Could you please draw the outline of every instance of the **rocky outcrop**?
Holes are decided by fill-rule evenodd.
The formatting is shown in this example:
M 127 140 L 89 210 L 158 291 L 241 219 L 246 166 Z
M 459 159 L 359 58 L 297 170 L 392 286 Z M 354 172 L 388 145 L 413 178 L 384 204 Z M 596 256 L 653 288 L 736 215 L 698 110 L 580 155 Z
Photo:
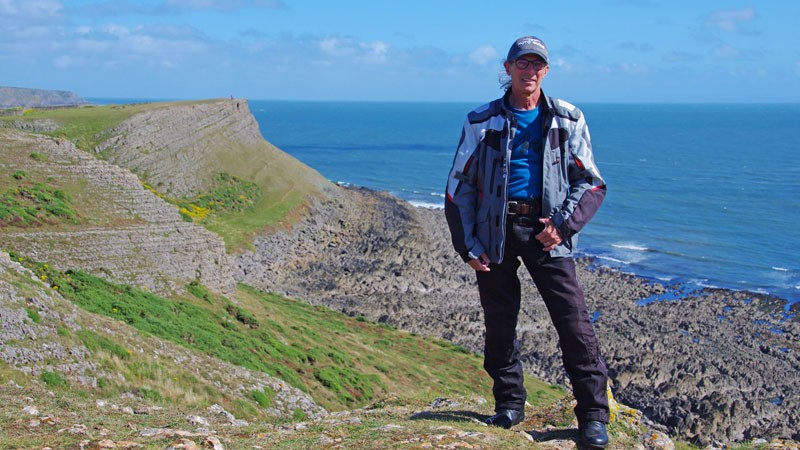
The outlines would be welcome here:
M 77 323 L 78 309 L 66 302 L 42 283 L 30 272 L 19 265 L 11 261 L 7 253 L 0 252 L 0 361 L 28 375 L 38 376 L 45 371 L 58 371 L 78 383 L 91 385 L 95 383 L 96 379 L 85 374 L 97 371 L 97 364 L 87 360 L 88 349 L 80 344 L 59 336 L 58 327 L 63 327 L 73 332 L 81 328 Z
M 766 437 L 798 437 L 800 386 L 800 327 L 797 304 L 792 313 L 783 310 L 785 303 L 762 295 L 715 290 L 694 293 L 676 301 L 653 302 L 640 307 L 637 300 L 665 293 L 668 287 L 593 265 L 590 259 L 579 260 L 579 275 L 591 311 L 596 312 L 595 326 L 611 373 L 615 396 L 627 404 L 640 409 L 674 435 L 705 444 L 716 438 L 729 441 Z M 484 327 L 473 274 L 452 249 L 442 211 L 414 208 L 385 194 L 362 190 L 349 190 L 328 201 L 317 204 L 298 226 L 285 232 L 256 239 L 256 250 L 237 257 L 238 279 L 246 283 L 419 333 L 441 337 L 481 353 Z M 543 379 L 568 385 L 560 360 L 557 339 L 546 311 L 529 277 L 522 273 L 524 299 L 518 330 L 523 362 L 528 372 Z
M 58 129 L 58 124 L 50 119 L 35 119 L 33 120 L 24 120 L 4 121 L 0 121 L 0 127 L 9 128 L 17 128 L 25 131 L 40 132 L 52 132 Z
M 218 236 L 196 225 L 183 221 L 176 208 L 143 187 L 138 178 L 127 170 L 111 165 L 75 148 L 72 143 L 8 129 L 0 129 L 4 166 L 0 168 L 0 176 L 9 177 L 12 171 L 23 171 L 28 179 L 39 182 L 47 180 L 70 191 L 79 216 L 75 224 L 67 223 L 51 227 L 20 229 L 0 228 L 0 247 L 52 265 L 58 269 L 80 268 L 120 283 L 132 284 L 157 293 L 183 292 L 187 283 L 197 280 L 216 292 L 229 293 L 236 287 L 224 244 Z M 29 157 L 33 153 L 40 155 L 36 158 Z

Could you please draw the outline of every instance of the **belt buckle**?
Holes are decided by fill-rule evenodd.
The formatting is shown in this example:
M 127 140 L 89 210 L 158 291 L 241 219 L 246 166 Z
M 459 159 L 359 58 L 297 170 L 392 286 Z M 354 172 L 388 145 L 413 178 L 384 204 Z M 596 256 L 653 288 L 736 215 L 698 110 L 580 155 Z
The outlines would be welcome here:
M 512 200 L 507 202 L 507 213 L 510 215 L 515 215 L 517 214 L 516 209 L 517 211 L 517 207 L 521 204 L 517 201 Z

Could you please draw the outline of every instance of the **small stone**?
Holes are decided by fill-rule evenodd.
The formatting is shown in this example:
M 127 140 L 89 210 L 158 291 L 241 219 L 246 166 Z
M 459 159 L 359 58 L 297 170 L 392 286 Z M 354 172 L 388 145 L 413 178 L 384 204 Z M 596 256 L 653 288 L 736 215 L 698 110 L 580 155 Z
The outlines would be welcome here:
M 646 439 L 644 439 L 642 443 L 645 449 L 650 450 L 674 450 L 675 446 L 671 439 L 665 434 L 657 431 L 653 431 L 647 435 Z
M 407 428 L 407 427 L 399 425 L 393 424 L 387 424 L 377 429 L 380 431 L 385 432 L 404 430 L 408 429 Z
M 203 417 L 195 415 L 189 415 L 186 419 L 188 423 L 194 426 L 200 427 L 202 426 L 204 427 L 209 425 L 209 424 L 208 420 Z
M 71 434 L 82 435 L 88 435 L 88 428 L 83 424 L 73 424 L 70 428 L 57 430 L 59 434 L 60 433 L 67 432 Z
M 225 450 L 221 442 L 217 437 L 213 436 L 206 436 L 202 444 L 204 448 L 210 448 L 213 450 Z
M 200 450 L 200 447 L 193 441 L 189 439 L 183 438 L 170 444 L 165 450 Z

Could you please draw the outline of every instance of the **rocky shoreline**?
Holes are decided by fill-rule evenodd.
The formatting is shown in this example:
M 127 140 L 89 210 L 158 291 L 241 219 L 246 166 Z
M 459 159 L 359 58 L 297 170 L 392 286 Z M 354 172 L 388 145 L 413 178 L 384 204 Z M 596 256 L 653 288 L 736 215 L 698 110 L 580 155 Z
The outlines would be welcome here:
M 800 322 L 797 303 L 787 312 L 783 300 L 764 295 L 716 289 L 697 291 L 677 300 L 636 304 L 638 300 L 667 292 L 671 288 L 600 266 L 590 258 L 579 259 L 579 277 L 591 311 L 595 311 L 595 324 L 610 371 L 615 398 L 638 409 L 673 436 L 703 444 L 778 437 L 800 439 Z M 298 226 L 255 240 L 255 250 L 235 257 L 237 281 L 396 326 L 415 333 L 445 338 L 478 353 L 483 350 L 482 317 L 473 275 L 452 249 L 442 211 L 414 207 L 385 193 L 356 189 L 342 189 L 312 207 Z M 567 386 L 556 338 L 543 304 L 527 276 L 521 278 L 527 282 L 518 332 L 526 371 L 538 377 Z

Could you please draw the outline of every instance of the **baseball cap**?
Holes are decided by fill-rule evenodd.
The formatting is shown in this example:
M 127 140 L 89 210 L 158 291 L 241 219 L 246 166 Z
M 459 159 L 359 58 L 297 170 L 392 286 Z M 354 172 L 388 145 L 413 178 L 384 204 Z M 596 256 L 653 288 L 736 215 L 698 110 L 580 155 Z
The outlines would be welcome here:
M 548 53 L 547 49 L 543 41 L 536 37 L 532 36 L 524 36 L 516 40 L 509 50 L 507 58 L 507 61 L 513 61 L 526 54 L 535 54 L 541 57 L 545 62 L 549 64 Z

